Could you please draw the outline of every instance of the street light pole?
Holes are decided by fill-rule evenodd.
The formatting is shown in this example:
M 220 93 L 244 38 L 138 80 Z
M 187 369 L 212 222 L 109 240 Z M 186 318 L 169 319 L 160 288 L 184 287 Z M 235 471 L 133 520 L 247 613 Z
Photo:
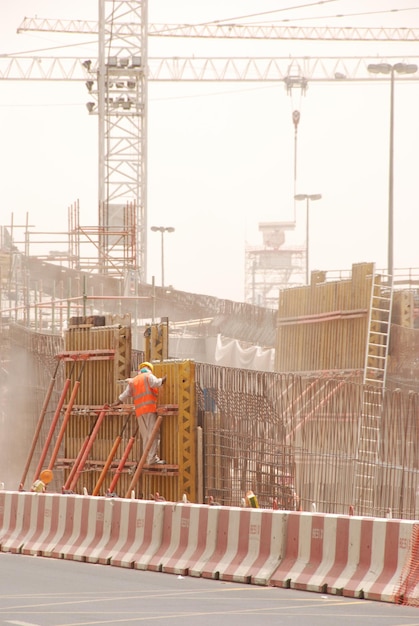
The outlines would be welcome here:
M 390 83 L 390 126 L 389 149 L 389 190 L 388 223 L 388 251 L 387 270 L 389 275 L 389 279 L 391 283 L 393 282 L 394 262 L 394 195 L 393 191 L 394 187 L 394 65 L 391 66 Z
M 306 201 L 306 284 L 309 285 L 309 211 L 310 201 L 314 201 L 322 199 L 322 194 L 296 194 L 294 197 L 295 200 L 300 201 Z
M 394 263 L 394 88 L 395 72 L 402 74 L 413 74 L 418 70 L 418 66 L 414 64 L 397 63 L 393 65 L 386 63 L 381 63 L 377 64 L 369 64 L 367 68 L 370 73 L 377 74 L 390 74 L 390 127 L 389 150 L 389 180 L 388 187 L 389 191 L 388 204 L 388 239 L 387 262 L 387 269 L 390 283 L 393 283 Z
M 151 231 L 156 232 L 160 232 L 161 234 L 161 283 L 162 289 L 164 286 L 164 235 L 165 231 L 170 233 L 175 231 L 174 227 L 151 226 Z

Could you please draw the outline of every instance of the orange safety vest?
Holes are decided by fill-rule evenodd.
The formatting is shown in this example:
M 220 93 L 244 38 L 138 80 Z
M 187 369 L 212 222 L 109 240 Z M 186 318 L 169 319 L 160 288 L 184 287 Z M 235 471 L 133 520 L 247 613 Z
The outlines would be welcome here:
M 157 409 L 158 388 L 152 388 L 149 384 L 149 375 L 146 373 L 141 373 L 134 378 L 131 383 L 131 390 L 135 409 L 136 417 L 139 417 L 146 413 L 155 413 Z

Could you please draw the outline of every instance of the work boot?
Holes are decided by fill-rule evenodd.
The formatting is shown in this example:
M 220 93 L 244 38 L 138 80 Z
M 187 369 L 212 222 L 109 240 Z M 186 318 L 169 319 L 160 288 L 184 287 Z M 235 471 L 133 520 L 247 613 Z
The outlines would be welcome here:
M 161 459 L 156 455 L 149 463 L 149 465 L 165 465 L 166 463 L 166 461 Z

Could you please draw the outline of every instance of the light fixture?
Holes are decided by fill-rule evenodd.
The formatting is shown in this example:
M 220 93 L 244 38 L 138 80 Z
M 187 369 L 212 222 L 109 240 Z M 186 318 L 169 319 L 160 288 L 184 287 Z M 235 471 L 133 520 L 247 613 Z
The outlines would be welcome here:
M 87 104 L 86 102 L 86 107 L 89 113 L 91 113 L 94 109 L 96 105 L 96 103 L 92 102 L 88 102 Z
M 175 231 L 175 228 L 173 227 L 160 227 L 152 226 L 151 229 L 154 232 L 170 232 L 170 233 Z
M 90 71 L 91 66 L 92 62 L 91 60 L 84 60 L 86 61 L 82 62 L 82 66 L 88 71 Z
M 94 81 L 90 80 L 88 81 L 86 81 L 85 85 L 89 92 L 91 92 L 94 84 Z

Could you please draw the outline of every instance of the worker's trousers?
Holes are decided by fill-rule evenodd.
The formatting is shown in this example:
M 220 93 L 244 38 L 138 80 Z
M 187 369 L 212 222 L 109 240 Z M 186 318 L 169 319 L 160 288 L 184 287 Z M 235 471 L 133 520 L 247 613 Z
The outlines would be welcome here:
M 145 448 L 150 438 L 152 431 L 157 419 L 157 413 L 146 413 L 138 418 L 139 428 L 140 434 L 142 439 L 143 451 Z M 153 442 L 147 455 L 146 464 L 152 464 L 155 460 L 159 449 L 160 439 L 160 432 L 158 432 Z

